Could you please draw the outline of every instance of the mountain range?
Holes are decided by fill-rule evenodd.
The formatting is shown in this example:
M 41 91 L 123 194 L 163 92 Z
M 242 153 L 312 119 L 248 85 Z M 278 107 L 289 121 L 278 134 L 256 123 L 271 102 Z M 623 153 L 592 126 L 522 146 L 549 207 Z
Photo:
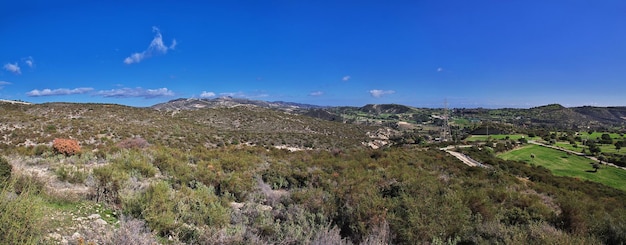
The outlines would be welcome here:
M 422 123 L 434 115 L 442 115 L 446 114 L 451 118 L 463 118 L 478 121 L 493 121 L 528 127 L 544 127 L 565 129 L 588 128 L 605 128 L 618 127 L 626 125 L 626 107 L 597 107 L 591 106 L 567 107 L 557 104 L 553 104 L 525 109 L 515 108 L 488 109 L 482 108 L 455 108 L 451 109 L 441 108 L 418 108 L 404 105 L 392 104 L 369 104 L 361 107 L 341 106 L 321 106 L 279 101 L 270 102 L 266 101 L 227 97 L 222 97 L 211 99 L 177 99 L 154 105 L 152 109 L 169 111 L 174 110 L 190 110 L 206 108 L 224 108 L 246 106 L 251 106 L 305 115 L 332 121 L 347 121 L 357 115 L 370 119 L 387 120 L 401 120 L 413 123 Z

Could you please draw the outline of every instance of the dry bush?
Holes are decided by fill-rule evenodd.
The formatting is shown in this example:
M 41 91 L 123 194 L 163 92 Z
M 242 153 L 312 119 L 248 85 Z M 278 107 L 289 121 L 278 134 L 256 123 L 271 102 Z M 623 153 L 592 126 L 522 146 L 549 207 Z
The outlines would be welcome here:
M 117 145 L 119 148 L 128 149 L 141 149 L 149 147 L 151 145 L 144 138 L 140 137 L 134 137 L 132 138 L 128 138 L 119 142 Z
M 104 227 L 95 223 L 84 226 L 80 232 L 80 233 L 85 235 L 79 239 L 78 244 L 92 244 L 115 245 L 149 245 L 158 244 L 158 243 L 154 235 L 146 225 L 144 221 L 130 217 L 121 216 L 119 224 L 119 228 L 113 230 L 107 227 Z
M 53 142 L 53 148 L 56 154 L 64 154 L 65 156 L 69 156 L 80 153 L 80 147 L 77 140 L 70 139 L 56 138 Z

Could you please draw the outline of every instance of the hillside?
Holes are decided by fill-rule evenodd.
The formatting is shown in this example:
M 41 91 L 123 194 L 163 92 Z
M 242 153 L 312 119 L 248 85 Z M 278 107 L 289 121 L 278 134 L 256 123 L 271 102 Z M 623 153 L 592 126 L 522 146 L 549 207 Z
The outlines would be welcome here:
M 375 115 L 352 109 L 344 109 L 359 120 L 380 120 L 383 125 L 369 126 L 365 123 L 346 123 L 329 121 L 254 105 L 223 106 L 189 109 L 167 109 L 139 108 L 109 104 L 87 104 L 65 103 L 27 104 L 0 103 L 0 131 L 3 137 L 0 149 L 0 210 L 12 210 L 0 213 L 0 240 L 10 244 L 362 244 L 623 244 L 626 240 L 626 192 L 596 183 L 551 175 L 547 169 L 522 162 L 498 159 L 487 147 L 464 148 L 463 152 L 487 166 L 482 168 L 468 166 L 433 144 L 418 139 L 420 135 L 410 134 L 411 142 L 390 147 L 378 145 L 378 150 L 363 146 L 387 139 L 392 121 L 419 117 L 420 113 L 435 115 L 427 119 L 437 122 L 436 109 L 405 109 L 397 106 L 383 107 Z M 50 145 L 55 137 L 78 139 L 81 150 L 78 154 L 58 154 Z M 416 133 L 416 129 L 392 129 Z
M 529 128 L 549 128 L 565 130 L 581 130 L 589 128 L 595 129 L 622 128 L 626 125 L 626 107 L 590 107 L 588 106 L 567 108 L 557 104 L 553 104 L 525 109 L 513 109 L 509 108 L 497 109 L 485 109 L 481 108 L 475 109 L 454 109 L 452 116 L 480 121 L 496 121 Z
M 331 121 L 340 121 L 365 125 L 383 125 L 387 123 L 396 123 L 401 122 L 413 124 L 417 126 L 430 125 L 436 126 L 442 124 L 439 120 L 444 113 L 444 109 L 438 108 L 418 108 L 395 104 L 370 104 L 360 107 L 339 106 L 335 107 L 328 107 L 286 102 L 273 102 L 225 97 L 212 99 L 179 99 L 151 106 L 158 110 L 189 110 L 205 108 L 226 108 L 242 106 L 251 106 L 304 115 Z M 451 109 L 449 113 L 452 122 L 457 121 L 469 121 L 478 122 L 482 121 L 495 122 L 500 122 L 527 128 L 546 128 L 563 129 L 610 128 L 626 126 L 626 107 L 596 107 L 586 106 L 569 108 L 558 104 L 553 104 L 525 109 L 504 108 L 498 109 L 472 108 L 461 108 Z M 423 132 L 434 129 L 426 127 Z M 469 125 L 458 125 L 463 127 Z
M 195 99 L 191 98 L 187 99 L 183 98 L 173 100 L 163 103 L 159 103 L 150 107 L 157 110 L 189 110 L 207 108 L 226 108 L 242 106 L 254 106 L 269 109 L 273 109 L 282 111 L 291 112 L 310 109 L 324 108 L 321 106 L 279 101 L 272 102 L 257 100 L 252 100 L 241 98 L 235 98 L 226 96 L 228 97 L 222 97 L 210 99 Z
M 30 146 L 41 144 L 49 144 L 55 137 L 71 137 L 80 141 L 83 145 L 93 148 L 108 147 L 123 139 L 138 136 L 165 146 L 192 148 L 199 145 L 212 147 L 231 144 L 247 144 L 265 146 L 276 146 L 281 145 L 298 148 L 311 147 L 325 149 L 340 146 L 358 145 L 370 140 L 366 133 L 377 129 L 360 126 L 338 123 L 264 108 L 256 106 L 221 107 L 187 110 L 157 110 L 149 108 L 137 108 L 119 105 L 103 104 L 48 103 L 31 105 L 17 104 L 0 104 L 2 109 L 0 131 L 4 135 L 0 142 L 5 148 L 11 145 Z

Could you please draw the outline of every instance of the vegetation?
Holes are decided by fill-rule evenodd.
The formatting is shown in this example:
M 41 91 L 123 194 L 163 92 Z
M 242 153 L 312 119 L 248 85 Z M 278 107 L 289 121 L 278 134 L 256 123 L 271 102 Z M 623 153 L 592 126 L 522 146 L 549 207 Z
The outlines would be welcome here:
M 53 142 L 53 148 L 56 153 L 61 154 L 68 156 L 70 156 L 76 154 L 80 152 L 80 147 L 77 140 L 69 139 L 56 138 Z
M 547 168 L 555 175 L 560 176 L 567 176 L 601 183 L 619 189 L 626 191 L 626 170 L 620 169 L 613 167 L 600 165 L 594 166 L 594 164 L 599 164 L 587 158 L 570 154 L 557 150 L 535 145 L 530 145 L 497 155 L 503 159 L 510 160 L 521 161 Z M 537 156 L 531 159 L 531 154 Z
M 12 167 L 4 157 L 0 156 L 0 186 L 10 179 L 11 175 Z
M 0 105 L 6 108 L 0 129 L 6 136 L 0 145 L 0 175 L 6 179 L 0 192 L 0 240 L 9 244 L 54 243 L 86 244 L 92 243 L 117 244 L 423 244 L 621 244 L 626 242 L 626 196 L 623 170 L 591 163 L 588 159 L 543 147 L 526 144 L 523 139 L 534 137 L 561 145 L 569 137 L 555 131 L 517 128 L 507 123 L 479 123 L 468 117 L 452 127 L 458 137 L 467 133 L 496 128 L 506 134 L 488 137 L 474 147 L 456 149 L 485 164 L 486 168 L 470 167 L 439 148 L 453 142 L 435 142 L 436 124 L 442 124 L 440 110 L 418 109 L 396 105 L 336 109 L 333 113 L 349 123 L 321 120 L 295 114 L 248 106 L 163 111 L 114 105 L 53 103 L 38 105 Z M 76 138 L 84 153 L 56 155 L 49 142 L 62 137 Z M 506 117 L 510 111 L 502 110 L 488 115 Z M 535 110 L 551 111 L 564 109 L 552 106 Z M 416 123 L 409 125 L 400 122 L 411 119 Z M 620 141 L 609 133 L 612 143 Z M 590 149 L 581 142 L 579 149 Z

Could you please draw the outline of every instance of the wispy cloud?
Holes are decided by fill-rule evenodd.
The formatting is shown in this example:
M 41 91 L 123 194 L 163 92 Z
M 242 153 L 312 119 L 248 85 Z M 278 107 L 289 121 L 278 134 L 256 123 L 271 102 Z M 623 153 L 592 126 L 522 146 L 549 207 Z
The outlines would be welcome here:
M 2 81 L 0 81 L 0 89 L 3 89 L 4 87 L 4 86 L 12 84 L 10 82 Z
M 383 90 L 373 89 L 375 90 L 370 90 L 369 92 L 372 97 L 379 98 L 385 95 L 393 94 L 396 92 L 393 90 Z
M 145 59 L 153 56 L 159 54 L 166 54 L 168 50 L 173 49 L 178 45 L 175 39 L 173 39 L 172 44 L 169 45 L 169 47 L 164 44 L 161 32 L 157 27 L 152 27 L 154 33 L 156 33 L 153 39 L 147 49 L 142 52 L 134 53 L 128 57 L 124 59 L 124 64 L 129 64 L 138 63 Z
M 150 89 L 144 89 L 139 87 L 137 88 L 124 88 L 108 90 L 102 90 L 95 93 L 95 95 L 106 97 L 124 98 L 137 97 L 142 97 L 147 99 L 161 97 L 165 97 L 174 96 L 174 92 L 166 88 Z
M 172 43 L 169 47 L 169 49 L 175 49 L 176 45 L 177 47 L 177 42 L 174 38 L 172 42 Z
M 230 97 L 239 98 L 249 98 L 247 99 L 262 98 L 267 97 L 270 95 L 262 92 L 255 92 L 252 94 L 247 94 L 243 92 L 239 91 L 241 92 L 226 92 L 220 93 L 218 94 L 222 97 L 226 97 L 226 96 Z
M 322 91 L 316 91 L 309 93 L 309 96 L 321 96 L 325 93 Z
M 69 89 L 62 88 L 58 89 L 47 89 L 39 90 L 35 89 L 25 94 L 31 97 L 52 96 L 64 95 L 83 94 L 87 93 L 94 90 L 92 89 L 94 88 L 81 88 Z
M 441 67 L 438 67 L 437 70 L 437 72 L 442 72 L 445 70 Z
M 215 97 L 216 95 L 216 93 L 212 92 L 203 91 L 200 95 L 201 98 L 206 98 Z
M 24 63 L 30 67 L 31 68 L 33 68 L 35 64 L 34 63 L 34 59 L 30 56 L 22 59 Z
M 13 64 L 9 63 L 8 63 L 3 66 L 4 69 L 18 75 L 21 74 L 21 70 L 17 62 Z
M 342 79 L 342 81 L 345 81 L 343 82 L 348 81 L 351 79 L 351 76 L 347 75 L 348 76 L 344 76 Z

